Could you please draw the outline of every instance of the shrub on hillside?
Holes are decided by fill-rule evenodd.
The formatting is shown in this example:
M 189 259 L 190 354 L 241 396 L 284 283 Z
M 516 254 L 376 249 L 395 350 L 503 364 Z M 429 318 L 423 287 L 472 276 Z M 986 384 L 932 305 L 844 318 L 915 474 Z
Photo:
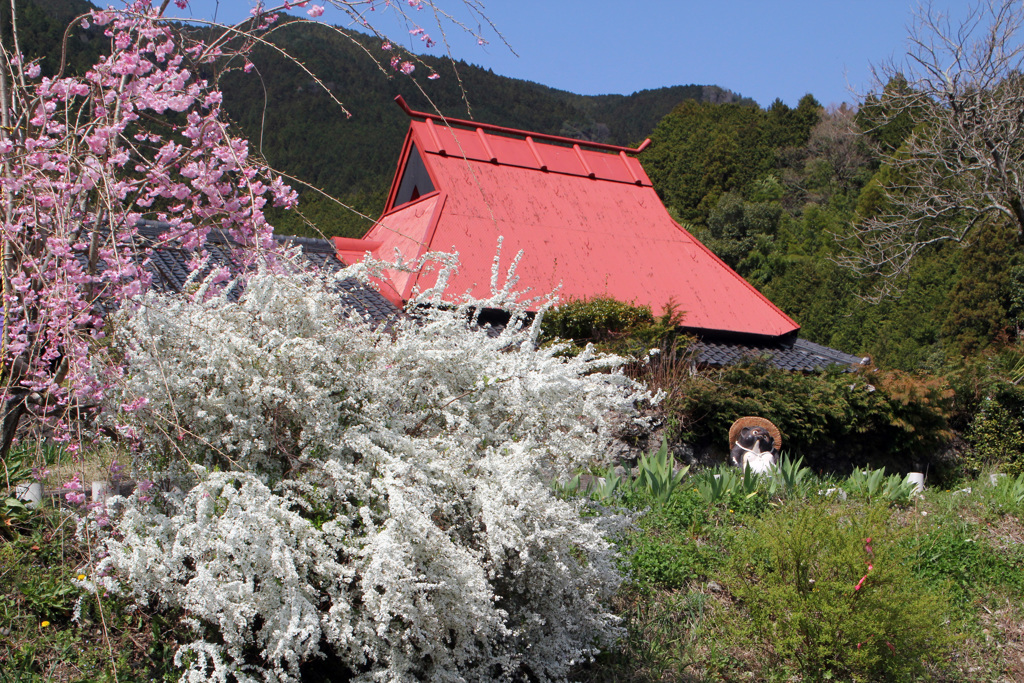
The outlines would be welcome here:
M 929 586 L 913 574 L 914 549 L 902 541 L 906 535 L 887 506 L 819 503 L 783 506 L 739 539 L 734 565 L 737 578 L 731 585 L 750 615 L 752 636 L 776 655 L 788 667 L 799 670 L 805 680 L 849 680 L 853 681 L 908 680 L 925 671 L 925 661 L 935 664 L 941 662 L 953 639 L 947 620 L 948 600 L 942 587 Z
M 543 316 L 542 339 L 570 339 L 578 349 L 591 342 L 607 350 L 641 359 L 629 367 L 629 373 L 666 393 L 662 409 L 676 437 L 701 446 L 723 442 L 733 421 L 745 415 L 761 415 L 774 421 L 784 433 L 786 451 L 803 456 L 815 469 L 866 465 L 887 465 L 892 469 L 923 468 L 952 437 L 949 422 L 953 405 L 953 392 L 942 378 L 873 368 L 852 374 L 837 367 L 825 372 L 806 374 L 782 371 L 761 358 L 720 369 L 693 372 L 693 357 L 685 351 L 691 340 L 679 334 L 679 326 L 686 316 L 671 309 L 657 319 L 647 307 L 634 306 L 606 298 L 570 301 Z
M 967 432 L 967 439 L 972 447 L 972 453 L 964 460 L 964 468 L 971 474 L 978 474 L 985 469 L 996 469 L 1014 477 L 1024 472 L 1024 428 L 1021 421 L 1024 414 L 1024 390 L 1017 386 L 1008 384 L 994 391 L 983 400 Z
M 138 468 L 161 464 L 148 478 L 171 475 L 188 481 L 183 493 L 138 491 L 129 499 L 106 548 L 109 587 L 187 614 L 196 639 L 177 652 L 187 680 L 296 680 L 320 658 L 332 664 L 336 675 L 354 680 L 555 680 L 617 638 L 621 631 L 605 604 L 621 582 L 607 537 L 622 521 L 614 517 L 580 517 L 577 502 L 556 499 L 546 482 L 599 456 L 610 439 L 610 425 L 648 394 L 617 370 L 620 360 L 586 350 L 571 359 L 534 345 L 537 328 L 519 311 L 497 337 L 473 326 L 473 310 L 510 306 L 501 296 L 451 309 L 427 308 L 387 330 L 338 316 L 337 299 L 327 284 L 310 275 L 276 275 L 262 271 L 251 279 L 237 304 L 224 297 L 190 301 L 148 294 L 119 320 L 119 338 L 129 363 L 121 402 L 131 411 L 131 428 L 141 437 Z

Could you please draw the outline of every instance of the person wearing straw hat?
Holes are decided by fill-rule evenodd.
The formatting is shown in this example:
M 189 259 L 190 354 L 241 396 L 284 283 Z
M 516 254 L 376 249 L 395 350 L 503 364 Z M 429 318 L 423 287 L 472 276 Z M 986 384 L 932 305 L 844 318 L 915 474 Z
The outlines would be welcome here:
M 730 427 L 729 438 L 731 448 L 730 457 L 732 464 L 742 469 L 749 467 L 754 473 L 766 473 L 775 467 L 782 439 L 779 429 L 769 420 L 758 417 L 741 417 Z

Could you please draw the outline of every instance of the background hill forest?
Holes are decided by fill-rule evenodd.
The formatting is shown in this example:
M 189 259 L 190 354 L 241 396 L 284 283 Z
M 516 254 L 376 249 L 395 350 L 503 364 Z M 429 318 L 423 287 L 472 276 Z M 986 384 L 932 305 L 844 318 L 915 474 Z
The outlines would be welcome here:
M 380 39 L 287 19 L 266 37 L 306 66 L 349 111 L 347 117 L 309 75 L 268 47 L 255 47 L 251 57 L 255 68 L 246 74 L 242 64 L 217 65 L 227 110 L 253 145 L 275 168 L 303 180 L 356 210 L 345 210 L 319 193 L 300 186 L 300 213 L 270 216 L 280 233 L 360 236 L 380 212 L 407 127 L 407 117 L 391 100 L 400 93 L 413 108 L 519 128 L 619 144 L 634 144 L 649 136 L 654 144 L 640 159 L 672 215 L 802 326 L 802 337 L 849 352 L 869 355 L 882 367 L 945 372 L 1016 339 L 1024 319 L 1024 275 L 1015 233 L 1008 225 L 988 224 L 967 247 L 939 244 L 919 258 L 905 279 L 902 296 L 874 304 L 864 300 L 872 284 L 835 264 L 838 238 L 849 233 L 849 225 L 882 209 L 880 183 L 890 171 L 879 162 L 878 148 L 896 149 L 915 123 L 904 119 L 880 128 L 873 123 L 883 102 L 869 101 L 858 108 L 825 109 L 809 94 L 794 109 L 778 100 L 766 109 L 719 86 L 676 86 L 621 95 L 583 96 L 499 75 L 470 64 L 423 58 L 411 79 L 389 69 Z M 60 62 L 62 36 L 69 19 L 90 7 L 80 0 L 20 0 L 22 43 L 32 56 L 41 56 L 44 73 L 54 73 Z M 81 68 L 107 43 L 97 28 L 76 26 L 69 33 L 66 56 L 69 70 Z
M 891 170 L 880 162 L 876 151 L 881 145 L 897 149 L 915 122 L 900 120 L 881 129 L 872 123 L 882 103 L 871 101 L 855 110 L 846 106 L 825 110 L 808 94 L 794 110 L 778 101 L 767 109 L 732 103 L 683 102 L 658 123 L 642 162 L 672 215 L 802 326 L 801 336 L 813 341 L 871 357 L 880 365 L 908 370 L 946 371 L 963 360 L 1016 341 L 1024 312 L 1024 271 L 1021 267 L 1015 230 L 1008 224 L 988 223 L 968 245 L 937 244 L 922 254 L 903 280 L 901 295 L 870 303 L 874 283 L 835 264 L 841 239 L 850 234 L 850 226 L 880 210 L 883 199 L 879 184 Z
M 338 30 L 287 17 L 265 37 L 320 79 L 320 83 L 275 49 L 258 45 L 252 51 L 253 69 L 247 73 L 241 64 L 219 64 L 218 76 L 225 95 L 225 109 L 252 144 L 276 169 L 301 179 L 373 220 L 380 214 L 408 125 L 408 118 L 392 100 L 400 93 L 413 108 L 534 131 L 623 145 L 641 142 L 664 116 L 682 101 L 737 102 L 755 106 L 753 101 L 714 85 L 686 85 L 644 90 L 628 95 L 584 96 L 501 75 L 465 62 L 421 57 L 412 78 L 394 72 L 387 63 L 393 53 L 381 50 L 382 40 L 362 33 Z M 70 20 L 92 8 L 82 0 L 19 0 L 22 40 L 31 57 L 42 57 L 43 74 L 52 74 L 59 67 L 62 35 Z M 372 223 L 326 199 L 318 192 L 297 184 L 301 197 L 300 210 L 316 228 L 304 224 L 297 216 L 280 213 L 271 216 L 278 231 L 285 234 L 362 236 Z M 76 26 L 71 32 L 67 51 L 71 70 L 90 64 L 103 42 L 100 30 Z M 347 115 L 330 98 L 325 88 L 346 107 Z M 432 72 L 441 78 L 428 80 Z

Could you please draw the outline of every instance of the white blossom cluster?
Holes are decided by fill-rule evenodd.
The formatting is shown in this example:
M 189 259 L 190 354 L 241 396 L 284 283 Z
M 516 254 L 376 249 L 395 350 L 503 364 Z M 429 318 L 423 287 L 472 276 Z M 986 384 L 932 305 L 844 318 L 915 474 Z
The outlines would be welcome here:
M 499 334 L 474 325 L 473 310 L 509 304 L 508 300 L 477 301 L 456 307 L 428 307 L 384 330 L 344 316 L 330 283 L 310 275 L 261 272 L 251 278 L 240 301 L 144 295 L 117 323 L 128 367 L 122 401 L 145 445 L 140 460 L 193 476 L 182 493 L 138 494 L 127 500 L 106 547 L 107 585 L 150 603 L 183 610 L 197 637 L 177 653 L 187 680 L 297 680 L 311 661 L 338 666 L 338 678 L 359 681 L 428 681 L 563 680 L 573 662 L 588 659 L 621 634 L 606 602 L 621 582 L 608 536 L 623 520 L 581 515 L 576 503 L 556 499 L 548 483 L 553 476 L 600 457 L 610 438 L 611 422 L 635 413 L 636 403 L 651 396 L 616 370 L 620 360 L 587 352 L 570 359 L 534 345 L 536 325 L 517 313 Z

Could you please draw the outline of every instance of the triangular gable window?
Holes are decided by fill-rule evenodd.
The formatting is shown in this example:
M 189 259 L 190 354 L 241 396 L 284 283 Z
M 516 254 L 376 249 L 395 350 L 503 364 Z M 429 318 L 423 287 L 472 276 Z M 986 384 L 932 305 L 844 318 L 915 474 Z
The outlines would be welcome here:
M 402 177 L 392 208 L 396 208 L 401 205 L 415 200 L 422 196 L 434 191 L 435 189 L 422 159 L 414 144 L 410 151 Z

